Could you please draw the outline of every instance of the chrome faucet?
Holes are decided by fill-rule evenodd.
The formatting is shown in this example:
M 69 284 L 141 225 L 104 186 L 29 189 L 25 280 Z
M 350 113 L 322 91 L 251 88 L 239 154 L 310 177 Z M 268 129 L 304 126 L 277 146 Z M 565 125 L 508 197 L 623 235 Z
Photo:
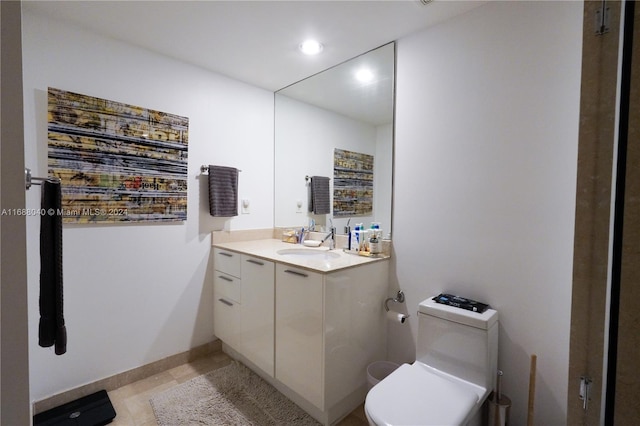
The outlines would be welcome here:
M 330 229 L 330 231 L 321 241 L 321 243 L 323 243 L 329 238 L 331 239 L 329 249 L 331 250 L 335 249 L 335 234 L 336 228 L 332 226 Z

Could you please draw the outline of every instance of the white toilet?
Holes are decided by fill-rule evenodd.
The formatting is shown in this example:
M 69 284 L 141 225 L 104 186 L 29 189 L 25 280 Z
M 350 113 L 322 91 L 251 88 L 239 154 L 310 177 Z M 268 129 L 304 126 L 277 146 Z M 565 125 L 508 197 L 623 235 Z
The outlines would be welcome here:
M 497 370 L 498 328 L 498 312 L 488 308 L 483 314 L 437 303 L 430 298 L 419 304 L 416 361 L 412 364 L 404 364 L 372 388 L 366 396 L 365 413 L 370 425 L 418 426 L 427 425 L 449 426 L 454 425 L 479 425 L 482 417 L 482 406 L 494 387 Z

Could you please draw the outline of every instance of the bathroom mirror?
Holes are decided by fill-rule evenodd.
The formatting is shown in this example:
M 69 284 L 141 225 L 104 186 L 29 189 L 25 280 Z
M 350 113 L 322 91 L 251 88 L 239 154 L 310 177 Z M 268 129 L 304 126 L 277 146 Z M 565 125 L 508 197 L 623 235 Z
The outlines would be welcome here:
M 275 92 L 275 227 L 307 227 L 313 219 L 317 227 L 328 227 L 331 219 L 339 234 L 344 233 L 344 228 L 349 221 L 352 229 L 359 223 L 368 228 L 372 222 L 378 222 L 385 235 L 391 232 L 392 196 L 394 83 L 395 43 L 390 43 Z M 370 212 L 368 208 L 359 214 L 351 214 L 349 210 L 340 212 L 340 208 L 334 209 L 334 183 L 338 180 L 338 188 L 345 185 L 344 180 L 334 179 L 334 159 L 336 149 L 373 157 L 373 193 Z M 320 215 L 309 212 L 309 183 L 307 177 L 323 176 L 331 178 L 329 187 L 331 214 Z M 354 189 L 353 194 L 356 201 L 363 192 Z

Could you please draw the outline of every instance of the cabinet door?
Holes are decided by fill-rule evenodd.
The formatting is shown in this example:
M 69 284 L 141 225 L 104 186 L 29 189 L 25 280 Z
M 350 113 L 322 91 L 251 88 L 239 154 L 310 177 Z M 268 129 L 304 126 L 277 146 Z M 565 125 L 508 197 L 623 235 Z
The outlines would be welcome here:
M 274 305 L 275 301 L 274 288 L 274 263 L 242 254 L 241 263 L 242 289 L 240 351 L 244 356 L 269 375 L 273 377 L 274 373 Z
M 317 407 L 323 409 L 323 290 L 323 275 L 281 264 L 276 264 L 276 378 Z
M 388 261 L 379 261 L 361 267 L 347 268 L 324 275 L 324 304 L 325 326 L 324 355 L 325 369 L 325 406 L 332 407 L 347 399 L 355 391 L 366 388 L 367 367 L 371 362 L 386 359 L 386 342 L 387 318 L 383 303 L 388 294 Z
M 239 334 L 240 304 L 225 295 L 218 292 L 214 291 L 214 332 L 217 337 L 225 343 L 238 350 L 239 344 Z

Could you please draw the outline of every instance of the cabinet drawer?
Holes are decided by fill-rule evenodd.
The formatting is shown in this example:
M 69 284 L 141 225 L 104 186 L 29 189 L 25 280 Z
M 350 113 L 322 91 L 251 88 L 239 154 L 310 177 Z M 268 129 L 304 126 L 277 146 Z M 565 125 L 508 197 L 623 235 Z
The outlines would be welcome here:
M 214 273 L 214 292 L 222 296 L 229 298 L 238 303 L 241 303 L 242 285 L 241 279 L 217 270 Z
M 221 340 L 235 349 L 238 350 L 239 342 L 239 331 L 240 309 L 240 305 L 234 301 L 218 293 L 214 293 L 214 334 Z
M 214 266 L 215 270 L 220 271 L 225 273 L 236 277 L 240 277 L 241 269 L 241 254 L 231 251 L 218 248 L 214 248 Z

